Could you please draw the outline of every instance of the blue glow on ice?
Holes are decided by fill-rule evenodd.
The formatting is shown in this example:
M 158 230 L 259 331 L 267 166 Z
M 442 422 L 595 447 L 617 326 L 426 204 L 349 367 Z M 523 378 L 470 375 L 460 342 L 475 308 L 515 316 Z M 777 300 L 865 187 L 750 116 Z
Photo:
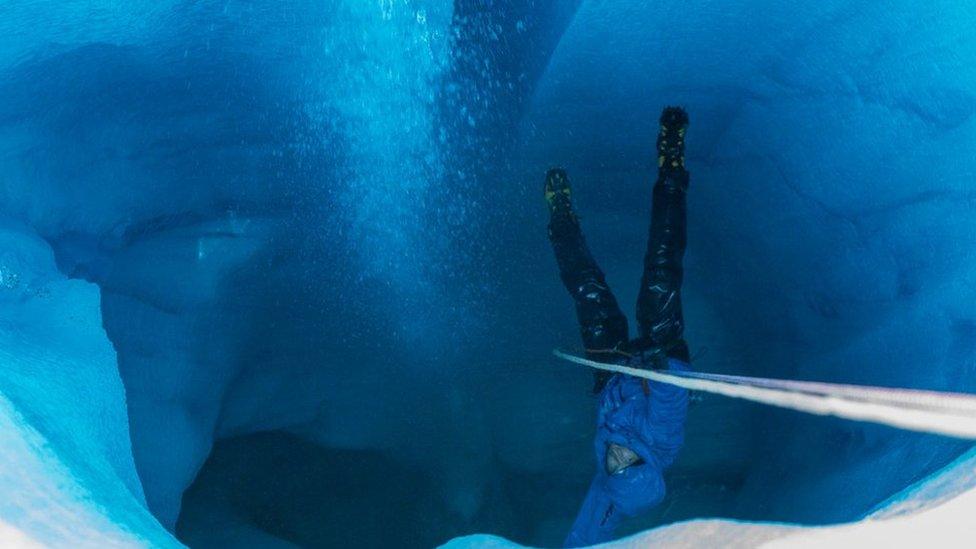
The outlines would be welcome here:
M 337 0 L 185 1 L 25 0 L 0 7 L 0 439 L 0 538 L 54 545 L 77 541 L 165 546 L 211 533 L 196 525 L 220 522 L 226 543 L 279 542 L 284 535 L 266 524 L 286 524 L 299 543 L 328 539 L 330 525 L 365 521 L 378 500 L 423 513 L 416 533 L 438 541 L 480 531 L 538 546 L 562 540 L 592 469 L 588 374 L 549 362 L 549 350 L 577 344 L 575 321 L 547 250 L 540 175 L 552 163 L 568 168 L 588 237 L 622 303 L 633 303 L 645 233 L 654 121 L 662 105 L 679 102 L 692 113 L 689 141 L 691 239 L 686 272 L 688 335 L 699 369 L 723 373 L 976 392 L 976 222 L 972 186 L 976 171 L 976 7 L 958 0 L 807 3 L 768 1 Z M 957 441 L 705 398 L 692 408 L 686 447 L 674 469 L 667 502 L 624 534 L 700 517 L 816 524 L 859 519 L 970 449 Z M 231 473 L 313 487 L 350 478 L 363 481 L 345 505 L 300 517 L 247 518 L 277 505 L 230 483 Z M 308 454 L 275 470 L 240 453 L 260 442 Z

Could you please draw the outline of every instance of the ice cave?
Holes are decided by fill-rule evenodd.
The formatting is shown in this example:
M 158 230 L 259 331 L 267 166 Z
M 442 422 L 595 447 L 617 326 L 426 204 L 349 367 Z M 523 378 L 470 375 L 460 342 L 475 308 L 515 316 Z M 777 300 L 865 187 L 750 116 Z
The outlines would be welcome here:
M 553 358 L 552 349 L 579 349 L 579 329 L 547 243 L 543 177 L 550 166 L 563 166 L 571 176 L 581 224 L 625 312 L 632 315 L 647 229 L 658 113 L 667 104 L 688 110 L 688 236 L 684 289 L 686 332 L 695 370 L 713 373 L 976 394 L 976 22 L 976 4 L 965 1 L 586 0 L 4 0 L 0 6 L 0 545 L 15 547 L 558 547 L 569 529 L 594 469 L 592 372 Z M 713 547 L 968 546 L 976 532 L 976 457 L 972 441 L 694 393 L 689 407 L 684 448 L 666 476 L 668 492 L 660 506 L 623 524 L 616 547 Z

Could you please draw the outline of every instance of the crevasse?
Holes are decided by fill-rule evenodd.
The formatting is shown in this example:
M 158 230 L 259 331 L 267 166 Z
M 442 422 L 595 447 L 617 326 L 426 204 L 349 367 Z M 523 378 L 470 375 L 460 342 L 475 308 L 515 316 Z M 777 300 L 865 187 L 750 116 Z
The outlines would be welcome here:
M 578 344 L 573 314 L 547 250 L 540 180 L 550 164 L 568 168 L 589 241 L 623 304 L 633 303 L 646 222 L 655 116 L 665 104 L 682 104 L 691 114 L 688 162 L 692 175 L 686 314 L 696 369 L 713 372 L 973 392 L 976 351 L 972 195 L 976 130 L 975 10 L 959 2 L 729 2 L 366 1 L 138 2 L 25 0 L 0 6 L 0 451 L 0 540 L 47 545 L 391 545 L 432 546 L 479 531 L 537 547 L 559 544 L 590 477 L 592 420 L 588 373 L 550 359 L 550 351 Z M 846 523 L 898 509 L 921 532 L 932 513 L 968 503 L 967 443 L 703 397 L 692 407 L 686 447 L 671 473 L 666 503 L 624 531 L 646 540 L 708 543 L 717 531 L 727 540 L 829 543 L 801 526 Z M 796 526 L 773 529 L 740 521 L 782 521 Z M 494 538 L 467 538 L 454 543 L 490 544 Z M 741 522 L 680 522 L 707 517 Z

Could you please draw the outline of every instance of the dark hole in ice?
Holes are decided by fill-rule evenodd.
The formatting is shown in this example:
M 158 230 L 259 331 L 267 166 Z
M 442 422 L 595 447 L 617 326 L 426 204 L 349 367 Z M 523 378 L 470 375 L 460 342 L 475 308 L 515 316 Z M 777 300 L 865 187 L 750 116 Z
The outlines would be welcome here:
M 288 433 L 278 431 L 255 434 L 219 441 L 193 484 L 184 494 L 182 512 L 175 531 L 180 540 L 192 547 L 263 546 L 284 546 L 289 543 L 304 547 L 435 547 L 454 537 L 480 531 L 496 532 L 529 542 L 540 521 L 549 520 L 552 525 L 539 541 L 548 545 L 559 545 L 587 479 L 564 479 L 557 469 L 546 475 L 510 474 L 491 487 L 477 513 L 468 521 L 450 512 L 429 475 L 373 450 L 328 449 Z

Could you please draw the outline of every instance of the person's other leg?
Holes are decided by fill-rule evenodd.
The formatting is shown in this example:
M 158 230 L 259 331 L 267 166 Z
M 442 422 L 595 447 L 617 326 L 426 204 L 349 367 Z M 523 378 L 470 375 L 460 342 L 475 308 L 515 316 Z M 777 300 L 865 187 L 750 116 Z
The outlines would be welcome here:
M 637 307 L 637 316 L 640 340 L 643 346 L 666 349 L 669 356 L 686 362 L 690 360 L 687 346 L 683 339 L 684 326 L 681 299 L 683 272 L 682 262 L 686 244 L 686 192 L 689 182 L 689 175 L 684 166 L 684 139 L 688 121 L 687 115 L 681 108 L 667 107 L 661 115 L 661 127 L 657 142 L 659 174 L 653 189 L 651 225 Z
M 574 301 L 583 342 L 589 356 L 597 360 L 605 360 L 614 356 L 628 339 L 628 328 L 627 321 L 607 283 L 604 275 L 588 249 L 577 218 L 572 208 L 568 178 L 563 169 L 550 169 L 546 177 L 545 193 L 550 212 L 549 236 L 555 255 L 562 281 Z M 600 390 L 609 377 L 608 372 L 597 372 L 596 390 Z

